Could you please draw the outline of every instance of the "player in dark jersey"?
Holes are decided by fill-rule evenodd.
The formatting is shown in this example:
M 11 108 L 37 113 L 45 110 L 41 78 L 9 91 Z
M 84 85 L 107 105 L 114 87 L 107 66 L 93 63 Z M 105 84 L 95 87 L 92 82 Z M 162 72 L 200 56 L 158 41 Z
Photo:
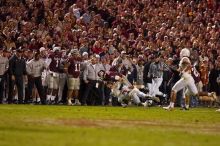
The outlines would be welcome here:
M 82 60 L 82 59 L 77 49 L 73 49 L 71 52 L 71 54 L 66 63 L 65 67 L 68 77 L 67 82 L 68 88 L 68 92 L 67 97 L 68 105 L 76 105 L 81 105 L 78 98 L 79 94 L 80 82 L 80 68 Z M 72 103 L 71 101 L 72 99 L 73 96 L 75 99 L 75 103 L 73 104 Z
M 49 56 L 48 58 L 50 63 L 49 64 L 49 73 L 47 77 L 49 79 L 47 80 L 48 84 L 47 99 L 47 100 L 52 102 L 53 103 L 55 102 L 55 98 L 58 96 L 59 82 L 59 69 L 60 61 L 62 56 L 60 52 L 60 47 L 54 47 L 53 51 Z

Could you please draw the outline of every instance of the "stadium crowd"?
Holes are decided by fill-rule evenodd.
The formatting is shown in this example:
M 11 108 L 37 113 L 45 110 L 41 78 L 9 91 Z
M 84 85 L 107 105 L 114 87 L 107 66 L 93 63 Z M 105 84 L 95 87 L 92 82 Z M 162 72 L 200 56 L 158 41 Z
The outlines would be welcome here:
M 108 105 L 109 104 L 118 105 L 119 103 L 111 93 L 111 89 L 108 85 L 109 81 L 114 82 L 119 78 L 123 78 L 132 88 L 136 87 L 140 89 L 141 93 L 146 93 L 150 97 L 159 97 L 159 99 L 152 98 L 158 105 L 165 104 L 169 101 L 170 92 L 172 87 L 179 79 L 179 74 L 177 70 L 179 62 L 179 56 L 181 49 L 186 48 L 190 49 L 190 58 L 192 63 L 195 68 L 192 72 L 197 87 L 200 92 L 208 92 L 207 96 L 212 97 L 216 92 L 218 99 L 220 95 L 220 1 L 216 0 L 126 0 L 10 0 L 0 0 L 0 103 L 17 103 L 21 104 L 34 102 L 44 104 Z M 180 107 L 182 103 L 181 92 L 179 93 L 177 103 Z M 191 106 L 196 106 L 199 102 L 193 98 L 191 100 Z M 220 100 L 213 97 L 212 102 Z M 126 92 L 122 88 L 120 92 Z

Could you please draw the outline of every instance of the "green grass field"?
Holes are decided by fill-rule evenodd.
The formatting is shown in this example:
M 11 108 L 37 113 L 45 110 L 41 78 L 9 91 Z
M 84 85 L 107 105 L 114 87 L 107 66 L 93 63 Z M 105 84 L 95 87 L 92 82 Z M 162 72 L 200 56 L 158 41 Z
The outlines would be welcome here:
M 132 107 L 127 108 L 115 107 L 93 107 L 45 106 L 21 105 L 0 105 L 0 146 L 81 146 L 85 145 L 100 146 L 146 146 L 216 146 L 220 146 L 220 113 L 215 112 L 216 109 L 201 108 L 193 109 L 189 111 L 180 111 L 178 108 L 173 111 L 165 111 L 161 108 L 154 108 Z

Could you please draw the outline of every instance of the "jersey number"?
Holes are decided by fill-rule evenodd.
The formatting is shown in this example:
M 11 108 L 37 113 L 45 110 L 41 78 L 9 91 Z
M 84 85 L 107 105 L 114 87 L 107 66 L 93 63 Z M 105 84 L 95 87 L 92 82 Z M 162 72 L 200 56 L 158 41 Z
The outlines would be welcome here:
M 80 64 L 75 64 L 75 69 L 76 73 L 78 71 L 80 71 Z

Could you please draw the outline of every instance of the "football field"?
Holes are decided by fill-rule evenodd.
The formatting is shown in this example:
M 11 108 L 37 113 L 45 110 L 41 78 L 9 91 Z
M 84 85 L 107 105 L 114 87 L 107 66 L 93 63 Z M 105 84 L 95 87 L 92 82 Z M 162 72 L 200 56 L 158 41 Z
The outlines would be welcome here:
M 138 107 L 130 107 L 126 108 L 118 107 L 113 107 L 67 106 L 51 106 L 17 105 L 0 105 L 0 146 L 82 146 L 86 145 L 91 146 L 220 146 L 220 113 L 215 112 L 216 108 L 195 108 L 188 111 L 181 111 L 178 107 L 173 111 L 165 111 L 161 108 L 157 107 L 148 108 Z

